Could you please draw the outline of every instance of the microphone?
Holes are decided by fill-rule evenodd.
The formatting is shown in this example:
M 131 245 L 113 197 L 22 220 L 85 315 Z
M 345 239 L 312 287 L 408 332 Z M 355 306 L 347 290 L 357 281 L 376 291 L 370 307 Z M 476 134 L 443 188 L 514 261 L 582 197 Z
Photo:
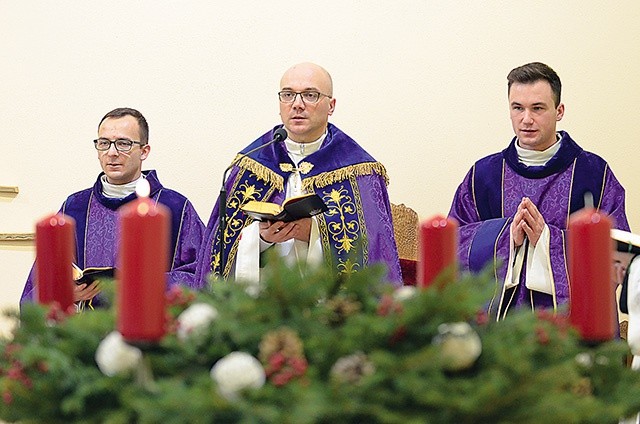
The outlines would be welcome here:
M 288 137 L 287 131 L 282 126 L 274 131 L 272 139 L 268 142 L 250 150 L 245 153 L 240 153 L 236 158 L 224 171 L 223 176 L 218 205 L 219 209 L 219 230 L 221 248 L 220 246 L 220 276 L 224 278 L 224 271 L 226 264 L 226 255 L 225 250 L 224 235 L 226 227 L 226 219 L 225 221 L 226 208 L 227 194 L 225 185 L 228 172 L 243 158 L 257 151 L 265 148 L 273 144 L 278 143 L 284 140 Z

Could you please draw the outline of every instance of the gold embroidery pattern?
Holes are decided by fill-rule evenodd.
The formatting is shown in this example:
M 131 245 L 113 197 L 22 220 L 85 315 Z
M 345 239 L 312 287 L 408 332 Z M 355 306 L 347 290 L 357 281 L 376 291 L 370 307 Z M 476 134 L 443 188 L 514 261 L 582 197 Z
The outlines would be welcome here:
M 306 174 L 310 172 L 313 168 L 314 166 L 313 164 L 309 162 L 303 161 L 298 164 L 298 168 L 299 170 L 302 174 Z
M 358 216 L 358 221 L 360 222 L 360 226 L 362 238 L 361 242 L 362 254 L 362 261 L 363 265 L 368 263 L 368 240 L 367 233 L 366 222 L 364 218 L 364 209 L 362 203 L 361 197 L 355 175 L 350 175 L 349 178 L 350 183 L 353 190 L 353 194 L 356 202 L 356 209 Z
M 328 229 L 337 249 L 338 254 L 346 253 L 350 253 L 358 239 L 359 224 L 353 217 L 356 213 L 356 206 L 348 191 L 342 186 L 338 189 L 333 189 L 328 193 L 324 192 L 324 197 L 329 208 L 325 215 L 332 217 L 338 215 L 338 219 L 334 222 L 329 223 Z
M 323 257 L 325 263 L 329 268 L 333 267 L 333 256 L 331 251 L 331 247 L 329 241 L 329 235 L 327 222 L 325 218 L 325 214 L 320 214 L 316 216 L 318 225 L 322 247 Z M 324 200 L 326 201 L 326 197 Z
M 219 270 L 220 264 L 220 253 L 219 251 L 212 254 L 212 258 L 210 268 L 213 272 L 214 276 L 219 276 L 220 274 Z M 216 232 L 215 241 L 213 244 L 213 246 L 219 245 L 219 235 L 217 231 Z M 226 278 L 226 276 L 228 275 L 224 274 Z
M 350 258 L 346 258 L 348 259 L 346 261 L 341 258 L 339 258 L 338 270 L 343 274 L 349 274 L 357 272 L 360 268 L 360 264 L 359 264 L 355 262 Z
M 325 214 L 328 221 L 326 225 L 326 233 L 330 239 L 326 242 L 332 245 L 337 261 L 336 268 L 342 273 L 352 273 L 362 268 L 368 256 L 366 233 L 363 223 L 364 222 L 361 201 L 355 180 L 355 176 L 349 178 L 353 192 L 353 197 L 347 189 L 342 186 L 323 193 L 323 198 L 329 209 Z M 358 255 L 357 247 L 362 247 L 363 255 Z M 323 240 L 323 248 L 325 245 Z
M 289 163 L 280 163 L 279 165 L 280 169 L 284 172 L 299 172 L 302 174 L 307 174 L 313 169 L 314 165 L 306 161 L 302 161 L 296 167 Z
M 232 192 L 232 195 L 229 199 L 227 205 L 227 220 L 225 228 L 224 240 L 225 244 L 231 239 L 236 237 L 238 232 L 244 227 L 244 221 L 241 214 L 240 208 L 246 203 L 251 200 L 258 200 L 263 190 L 255 188 L 255 185 L 250 185 L 245 182 L 241 184 L 238 188 Z
M 237 250 L 238 235 L 244 227 L 246 223 L 252 222 L 251 218 L 246 220 L 240 209 L 244 204 L 251 200 L 259 200 L 270 197 L 274 190 L 274 187 L 265 187 L 259 188 L 249 182 L 252 178 L 244 178 L 245 171 L 243 169 L 238 175 L 231 189 L 232 196 L 228 199 L 226 206 L 224 242 L 224 246 L 233 243 L 228 253 L 223 276 L 228 277 L 232 265 L 234 261 Z M 212 251 L 211 268 L 214 272 L 214 275 L 220 275 L 220 253 L 219 249 L 221 245 L 219 231 L 216 231 L 215 240 L 212 246 Z M 266 195 L 262 195 L 266 191 Z

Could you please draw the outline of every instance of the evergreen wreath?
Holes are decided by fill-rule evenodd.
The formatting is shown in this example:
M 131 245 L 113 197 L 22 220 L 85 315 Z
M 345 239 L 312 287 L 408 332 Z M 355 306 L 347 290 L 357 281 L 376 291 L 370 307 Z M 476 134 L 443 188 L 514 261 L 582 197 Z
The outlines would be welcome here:
M 266 269 L 264 284 L 258 292 L 241 283 L 212 282 L 208 291 L 194 292 L 176 286 L 168 292 L 168 334 L 155 346 L 143 349 L 125 344 L 115 329 L 115 308 L 96 310 L 67 316 L 54 306 L 24 304 L 12 340 L 0 340 L 0 419 L 10 422 L 85 423 L 464 423 L 617 423 L 620 418 L 640 411 L 640 375 L 624 365 L 629 349 L 622 340 L 585 347 L 562 313 L 514 311 L 503 322 L 488 321 L 483 304 L 494 288 L 489 275 L 465 275 L 453 284 L 437 284 L 425 290 L 404 287 L 394 292 L 383 280 L 384 270 L 375 266 L 350 275 L 334 275 L 330 269 L 309 270 L 303 278 L 298 270 L 273 261 Z

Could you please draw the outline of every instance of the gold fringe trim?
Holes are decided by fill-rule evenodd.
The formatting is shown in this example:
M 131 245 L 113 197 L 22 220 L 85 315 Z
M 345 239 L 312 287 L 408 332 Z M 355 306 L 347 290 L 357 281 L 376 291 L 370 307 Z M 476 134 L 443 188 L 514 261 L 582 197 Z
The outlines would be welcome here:
M 389 179 L 384 166 L 378 162 L 367 162 L 353 165 L 331 171 L 322 173 L 316 176 L 303 179 L 303 188 L 308 191 L 312 191 L 314 187 L 319 188 L 325 187 L 334 183 L 345 180 L 351 176 L 357 177 L 362 176 L 376 174 L 382 176 L 385 182 L 385 186 L 389 184 Z
M 284 179 L 279 175 L 270 169 L 250 158 L 239 154 L 234 160 L 234 162 L 237 166 L 254 174 L 259 179 L 274 187 L 278 191 L 284 191 Z

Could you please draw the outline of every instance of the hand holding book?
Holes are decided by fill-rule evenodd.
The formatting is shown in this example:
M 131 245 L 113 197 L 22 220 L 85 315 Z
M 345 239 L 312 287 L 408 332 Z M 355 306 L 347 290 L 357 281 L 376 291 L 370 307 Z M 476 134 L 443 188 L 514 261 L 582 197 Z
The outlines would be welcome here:
M 320 196 L 314 193 L 304 195 L 290 198 L 281 205 L 269 202 L 253 201 L 247 202 L 242 208 L 243 212 L 258 221 L 276 221 L 289 222 L 314 216 L 326 212 L 328 208 Z

